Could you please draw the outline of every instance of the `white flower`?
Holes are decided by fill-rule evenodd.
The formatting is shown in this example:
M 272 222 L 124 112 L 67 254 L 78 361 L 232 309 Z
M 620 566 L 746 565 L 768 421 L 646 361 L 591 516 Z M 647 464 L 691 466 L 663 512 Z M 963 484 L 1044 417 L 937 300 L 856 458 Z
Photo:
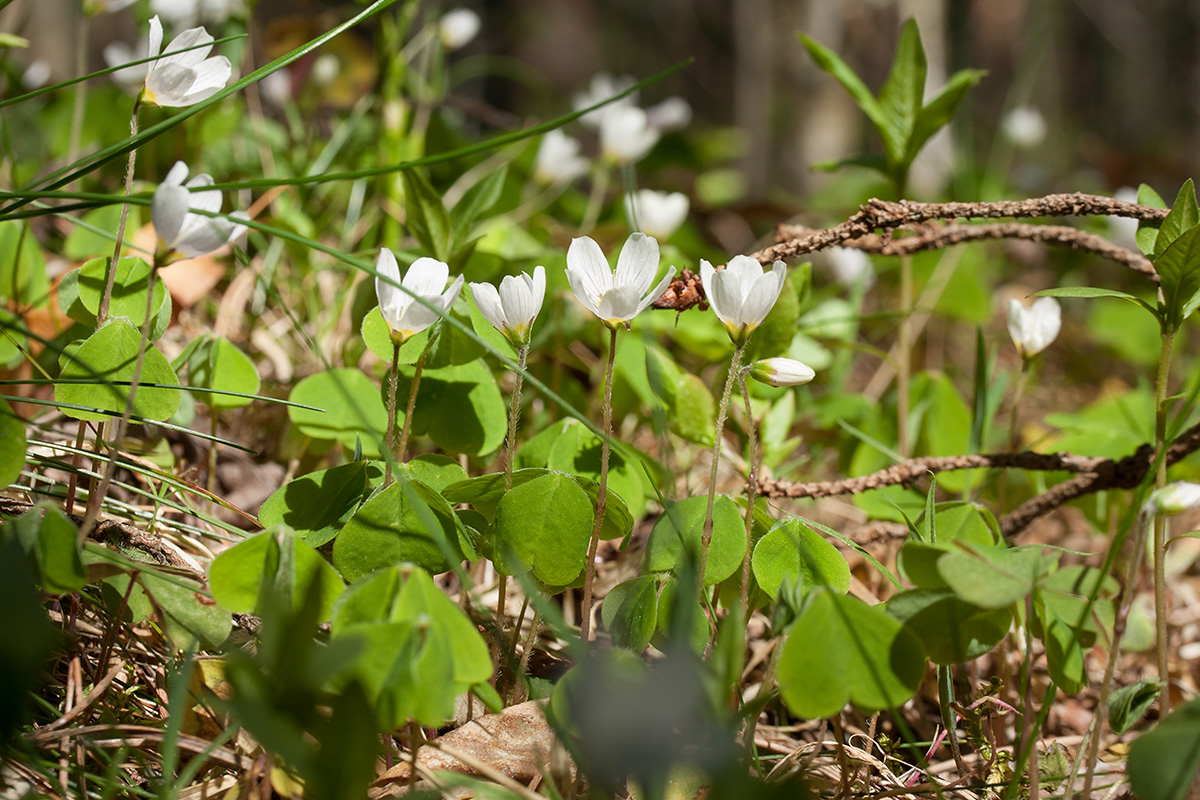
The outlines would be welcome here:
M 532 276 L 526 273 L 515 276 L 504 276 L 498 288 L 488 283 L 470 283 L 469 287 L 476 304 L 483 316 L 517 348 L 528 345 L 532 336 L 532 325 L 541 309 L 544 299 L 546 283 L 544 266 L 536 266 Z
M 615 77 L 607 73 L 601 72 L 594 75 L 588 89 L 575 95 L 573 99 L 573 108 L 577 111 L 603 101 L 631 87 L 636 81 L 630 76 Z M 604 117 L 613 110 L 620 107 L 635 107 L 637 98 L 636 93 L 632 93 L 601 108 L 579 117 L 580 122 L 593 129 L 598 129 Z
M 438 24 L 439 37 L 446 50 L 451 51 L 461 48 L 473 39 L 478 33 L 481 27 L 481 20 L 479 15 L 470 9 L 460 8 L 451 11 L 443 15 Z
M 1111 238 L 1114 243 L 1131 250 L 1138 251 L 1137 238 L 1136 239 L 1139 222 L 1138 218 L 1113 215 L 1106 217 L 1109 225 Z M 1137 189 L 1129 186 L 1123 186 L 1113 194 L 1113 198 L 1125 202 L 1138 203 Z
M 602 155 L 616 164 L 622 164 L 638 161 L 650 151 L 660 138 L 660 132 L 650 125 L 645 111 L 635 106 L 623 106 L 612 109 L 601 118 L 599 134 Z
M 730 260 L 724 270 L 718 271 L 706 260 L 701 260 L 701 280 L 709 303 L 735 344 L 742 345 L 767 316 L 780 294 L 786 275 L 786 267 L 783 261 L 775 261 L 770 273 L 765 273 L 761 264 L 753 258 L 739 254 Z
M 692 116 L 692 109 L 686 100 L 680 97 L 671 97 L 645 110 L 650 125 L 662 132 L 678 130 L 684 128 L 690 123 Z
M 208 57 L 213 39 L 202 26 L 187 30 L 175 37 L 165 50 L 166 54 L 151 63 L 141 95 L 142 101 L 162 107 L 179 107 L 191 105 L 206 99 L 224 88 L 232 73 L 230 62 L 223 56 Z M 149 57 L 159 56 L 164 31 L 157 15 L 150 22 Z M 203 45 L 183 52 L 178 51 L 196 46 Z
M 1008 311 L 1008 329 L 1016 347 L 1024 358 L 1032 358 L 1049 346 L 1057 336 L 1061 327 L 1061 307 L 1053 297 L 1040 297 L 1028 309 L 1016 298 L 1010 300 Z
M 21 81 L 22 87 L 29 92 L 40 88 L 48 82 L 51 74 L 51 68 L 49 63 L 46 59 L 38 58 L 31 62 L 22 74 Z
M 776 387 L 793 386 L 809 383 L 815 376 L 814 370 L 804 363 L 784 357 L 775 357 L 756 361 L 750 366 L 749 371 L 752 377 L 759 381 Z
M 870 260 L 866 254 L 859 250 L 853 248 L 831 247 L 828 251 L 830 265 L 836 280 L 848 288 L 855 288 L 860 282 L 866 290 L 873 285 L 875 278 L 875 273 Z
M 1013 145 L 1020 148 L 1029 148 L 1037 146 L 1044 140 L 1046 133 L 1046 123 L 1041 113 L 1036 108 L 1025 106 L 1010 109 L 1001 122 L 1001 130 Z
M 574 238 L 568 250 L 566 271 L 569 283 L 577 299 L 612 329 L 629 322 L 659 297 L 675 274 L 675 268 L 671 267 L 663 279 L 651 290 L 651 286 L 657 272 L 659 260 L 659 248 L 656 240 L 641 233 L 634 233 L 629 236 L 621 250 L 615 272 L 611 270 L 598 244 L 589 237 Z
M 442 312 L 447 312 L 458 296 L 463 282 L 462 275 L 456 277 L 450 287 L 445 287 L 450 272 L 447 264 L 429 257 L 422 257 L 413 262 L 402 280 L 394 254 L 387 248 L 382 248 L 377 260 L 376 269 L 379 274 L 374 281 L 382 315 L 392 331 L 392 338 L 402 343 L 430 326 L 440 318 L 435 311 L 415 299 L 414 294 Z
M 246 226 L 228 219 L 195 212 L 219 212 L 223 203 L 219 190 L 189 191 L 193 187 L 211 186 L 214 182 L 209 174 L 199 173 L 184 183 L 190 170 L 184 162 L 176 162 L 154 193 L 151 210 L 158 241 L 158 248 L 155 257 L 159 266 L 208 253 L 230 243 L 245 232 Z M 244 212 L 236 212 L 230 216 L 240 219 L 249 219 Z
M 635 193 L 626 195 L 624 200 L 626 215 L 630 225 L 658 239 L 668 239 L 685 221 L 689 208 L 688 196 L 678 192 L 668 193 L 644 189 Z
M 143 57 L 139 53 L 147 52 L 149 45 L 148 38 L 142 38 L 135 49 L 121 41 L 113 41 L 106 45 L 102 52 L 103 59 L 109 67 L 117 67 Z M 123 89 L 129 91 L 135 91 L 144 83 L 149 70 L 149 62 L 122 67 L 110 74 L 111 79 Z
M 580 142 L 557 129 L 546 132 L 539 147 L 536 158 L 534 176 L 537 181 L 544 184 L 567 183 L 585 174 L 589 168 L 589 161 L 580 155 Z
M 222 24 L 233 14 L 236 0 L 150 0 L 151 13 L 159 16 L 167 22 L 177 27 L 194 26 L 203 22 L 214 24 Z
M 1177 514 L 1200 506 L 1200 484 L 1188 482 L 1178 481 L 1167 485 L 1160 489 L 1153 492 L 1147 502 L 1148 507 L 1160 514 L 1169 515 Z
M 336 55 L 332 53 L 323 53 L 313 61 L 309 76 L 313 84 L 318 87 L 328 87 L 337 79 L 341 70 L 341 63 Z

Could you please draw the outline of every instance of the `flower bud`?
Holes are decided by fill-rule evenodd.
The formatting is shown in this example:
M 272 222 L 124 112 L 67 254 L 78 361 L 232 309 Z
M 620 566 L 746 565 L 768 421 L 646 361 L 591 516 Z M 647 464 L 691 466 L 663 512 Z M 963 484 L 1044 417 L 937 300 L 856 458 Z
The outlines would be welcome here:
M 814 370 L 804 363 L 784 357 L 775 357 L 761 360 L 753 363 L 749 368 L 750 376 L 761 382 L 777 387 L 794 386 L 804 384 L 813 380 L 815 376 Z
M 1167 515 L 1174 515 L 1200 506 L 1200 484 L 1180 481 L 1170 484 L 1152 493 L 1147 503 L 1157 513 Z

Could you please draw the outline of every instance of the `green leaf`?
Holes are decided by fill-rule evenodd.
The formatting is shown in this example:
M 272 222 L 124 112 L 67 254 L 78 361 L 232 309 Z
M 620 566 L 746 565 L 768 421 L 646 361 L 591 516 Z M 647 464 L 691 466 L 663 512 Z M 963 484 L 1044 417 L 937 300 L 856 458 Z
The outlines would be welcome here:
M 118 382 L 131 383 L 141 340 L 140 332 L 124 318 L 112 318 L 67 356 L 60 377 L 67 379 L 86 379 L 88 383 L 64 383 L 55 385 L 54 397 L 57 402 L 74 404 L 119 413 L 125 410 L 129 386 L 113 385 Z M 133 414 L 144 419 L 161 421 L 170 418 L 179 407 L 180 395 L 178 379 L 166 358 L 153 344 L 147 344 L 137 390 L 133 405 Z M 75 419 L 97 421 L 110 419 L 110 415 L 74 409 L 63 409 L 63 413 Z M 144 384 L 160 384 L 160 387 L 149 387 Z
M 155 571 L 148 569 L 137 572 L 137 580 L 154 606 L 164 631 L 176 649 L 185 651 L 199 647 L 206 649 L 216 649 L 227 639 L 232 628 L 232 621 L 229 611 L 221 607 L 206 596 L 200 585 L 171 575 L 160 575 Z
M 912 537 L 906 540 L 897 556 L 897 565 L 903 577 L 918 587 L 926 589 L 942 589 L 948 587 L 938 568 L 938 561 L 945 555 L 956 551 L 962 544 L 989 547 L 995 545 L 999 539 L 998 525 L 988 509 L 973 503 L 956 501 L 935 505 L 937 542 L 927 541 Z
M 20 221 L 2 221 L 0 225 L 0 298 L 15 302 L 22 307 L 43 307 L 49 294 L 49 283 L 42 248 L 27 223 Z
M 318 547 L 330 541 L 350 518 L 363 499 L 368 487 L 367 463 L 359 461 L 307 474 L 288 482 L 273 493 L 263 504 L 259 513 L 259 522 L 267 529 L 282 525 L 289 527 L 309 546 Z
M 707 507 L 707 496 L 695 496 L 683 499 L 671 505 L 656 522 L 647 541 L 643 572 L 662 572 L 673 571 L 683 566 L 686 551 L 694 563 L 698 562 Z M 704 579 L 705 586 L 721 583 L 740 568 L 746 548 L 745 528 L 740 509 L 734 501 L 723 495 L 717 495 L 713 515 L 713 529 Z
M 949 587 L 966 602 L 985 608 L 1005 608 L 1022 599 L 1032 592 L 1040 578 L 1049 573 L 1055 563 L 1055 558 L 1036 549 L 1010 549 L 1003 547 L 987 547 L 975 545 L 966 550 L 957 550 L 944 555 L 937 561 L 937 571 Z
M 151 273 L 151 265 L 137 256 L 118 259 L 110 302 L 109 317 L 123 317 L 140 330 L 145 321 L 147 284 Z M 80 267 L 77 282 L 78 297 L 80 302 L 94 320 L 101 302 L 106 281 L 106 272 L 111 259 L 106 257 L 90 259 Z M 170 322 L 172 303 L 164 283 L 156 274 L 154 285 L 154 295 L 151 307 L 153 318 L 150 334 L 151 340 L 156 340 L 162 336 Z
M 692 373 L 681 373 L 676 380 L 671 395 L 671 408 L 669 416 L 669 426 L 671 431 L 686 441 L 706 447 L 713 446 L 715 433 L 713 422 L 716 416 L 716 401 L 707 384 L 698 376 Z
M 479 218 L 496 204 L 500 198 L 507 174 L 507 164 L 488 174 L 466 191 L 450 211 L 450 218 L 454 233 L 454 250 L 458 249 L 468 241 L 472 226 Z
M 1136 240 L 1139 248 L 1146 256 L 1154 254 L 1161 221 L 1139 220 Z M 1144 183 L 1138 187 L 1137 200 L 1138 204 L 1162 208 L 1167 207 L 1160 195 L 1152 188 Z
M 789 709 L 798 716 L 811 719 L 831 717 L 851 701 L 865 712 L 898 707 L 914 694 L 924 675 L 925 661 L 917 638 L 880 606 L 868 606 L 859 599 L 818 588 L 788 635 L 778 665 L 778 682 L 782 696 Z
M 425 369 L 430 370 L 467 364 L 481 358 L 487 352 L 479 343 L 455 326 L 447 324 L 438 324 L 431 328 L 429 348 L 425 363 Z M 471 327 L 468 302 L 461 292 L 449 313 L 467 328 Z
M 383 363 L 392 364 L 393 354 L 393 346 L 391 338 L 391 329 L 383 318 L 380 307 L 375 305 L 363 319 L 360 331 L 365 344 Z M 415 364 L 425 349 L 432 331 L 428 328 L 408 339 L 400 348 L 397 363 L 402 364 Z
M 657 579 L 651 576 L 643 576 L 630 579 L 613 587 L 605 597 L 601 609 L 601 617 L 615 645 L 640 653 L 648 646 L 657 626 L 659 589 Z
M 845 558 L 829 542 L 798 519 L 793 518 L 780 521 L 756 543 L 752 558 L 752 569 L 760 588 L 774 600 L 778 599 L 781 587 L 785 581 L 798 586 L 804 595 L 821 585 L 845 594 L 850 584 L 850 570 Z
M 317 410 L 288 406 L 289 418 L 304 434 L 318 440 L 335 440 L 352 449 L 361 440 L 364 454 L 377 458 L 386 435 L 387 413 L 379 398 L 379 388 L 364 374 L 356 368 L 340 368 L 314 374 L 297 382 L 288 399 L 294 402 L 314 406 Z
M 1200 224 L 1200 207 L 1198 207 L 1193 181 L 1189 178 L 1180 189 L 1168 215 L 1160 222 L 1152 260 L 1156 260 L 1186 231 Z
M 227 339 L 216 334 L 205 334 L 192 350 L 187 361 L 189 385 L 195 387 L 247 394 L 258 394 L 260 380 L 254 363 L 237 347 Z M 250 398 L 204 392 L 198 392 L 192 395 L 215 411 L 225 410 L 245 406 L 251 402 Z
M 780 295 L 761 325 L 756 329 L 747 346 L 743 361 L 746 365 L 765 358 L 785 355 L 796 332 L 797 324 L 800 317 L 800 297 L 798 289 L 792 280 L 785 280 Z M 792 270 L 792 277 L 803 274 L 803 270 Z
M 592 504 L 584 491 L 568 475 L 552 473 L 514 487 L 499 501 L 494 524 L 496 565 L 498 570 L 510 575 L 525 569 L 531 570 L 538 579 L 551 586 L 565 586 L 575 580 L 584 570 L 594 517 Z
M 1163 298 L 1163 312 L 1162 317 L 1167 325 L 1176 328 L 1200 306 L 1200 225 L 1195 225 L 1181 234 L 1154 260 L 1154 266 L 1160 277 L 1160 286 Z
M 910 163 L 915 154 L 909 146 L 917 115 L 922 108 L 927 69 L 926 59 L 916 20 L 911 18 L 904 24 L 889 73 L 879 93 L 879 103 L 884 113 L 885 125 L 881 127 L 877 125 L 890 163 L 894 165 Z
M 0 669 L 4 678 L 0 681 L 0 741 L 8 742 L 17 731 L 26 724 L 33 707 L 28 694 L 42 685 L 48 675 L 48 661 L 60 646 L 63 637 L 47 617 L 39 596 L 30 564 L 15 538 L 0 536 L 0 608 L 4 609 L 6 621 L 5 635 L 0 638 Z
M 26 448 L 25 423 L 12 409 L 5 399 L 0 398 L 0 487 L 6 487 L 18 479 L 25 464 Z
M 547 465 L 551 470 L 558 470 L 598 481 L 601 473 L 602 440 L 585 426 L 571 419 L 551 448 Z M 640 516 L 646 505 L 643 477 L 638 459 L 626 455 L 620 447 L 610 449 L 607 488 L 620 496 L 634 516 Z
M 1 535 L 14 537 L 21 545 L 31 565 L 36 565 L 38 584 L 44 593 L 54 595 L 66 594 L 77 591 L 86 584 L 87 575 L 82 559 L 78 529 L 59 509 L 52 506 L 38 506 L 4 524 Z
M 412 478 L 439 492 L 448 485 L 468 479 L 467 471 L 456 460 L 442 454 L 422 454 L 401 465 L 399 469 Z
M 353 516 L 334 540 L 333 563 L 343 577 L 352 582 L 374 570 L 409 561 L 434 574 L 450 569 L 447 553 L 454 556 L 454 562 L 462 559 L 456 518 L 448 503 L 434 490 L 400 475 L 396 481 L 370 498 Z M 434 530 L 427 529 L 421 518 L 431 512 L 439 526 Z
M 449 216 L 444 206 L 442 198 L 419 171 L 411 169 L 401 172 L 405 190 L 406 204 L 406 220 L 409 230 L 427 252 L 439 261 L 447 261 L 451 253 L 452 230 Z
M 322 556 L 311 546 L 284 531 L 267 531 L 251 537 L 220 553 L 212 563 L 209 573 L 209 582 L 215 599 L 232 612 L 262 614 L 280 595 L 290 602 L 292 609 L 299 609 L 310 594 L 317 592 L 320 596 L 318 619 L 328 620 L 335 601 L 344 588 L 341 578 Z
M 1142 299 L 1130 294 L 1115 290 L 1097 287 L 1079 287 L 1062 287 L 1044 290 L 1034 293 L 1034 296 L 1067 297 L 1082 298 L 1115 298 L 1127 301 L 1146 309 L 1158 320 L 1159 312 L 1157 308 Z
M 693 652 L 703 653 L 709 642 L 710 635 L 709 628 L 702 606 L 697 599 L 694 587 L 676 580 L 667 582 L 662 587 L 658 599 L 656 634 L 659 640 L 660 649 L 666 650 L 676 641 L 685 642 Z
M 1114 733 L 1121 734 L 1125 733 L 1141 720 L 1152 706 L 1162 691 L 1164 684 L 1156 680 L 1140 680 L 1132 684 L 1120 687 L 1112 692 L 1108 699 L 1108 715 L 1110 726 Z
M 412 421 L 412 434 L 427 435 L 443 450 L 471 455 L 487 455 L 500 447 L 507 432 L 507 409 L 491 371 L 481 358 L 465 364 L 423 371 Z M 408 398 L 414 370 L 402 368 L 398 380 L 398 397 Z
M 954 74 L 936 97 L 921 109 L 917 116 L 910 138 L 908 149 L 910 159 L 915 158 L 925 143 L 943 127 L 949 123 L 970 90 L 987 74 L 986 70 L 970 69 L 963 69 Z
M 1143 734 L 1133 742 L 1129 752 L 1127 769 L 1134 794 L 1142 800 L 1184 800 L 1189 797 L 1200 767 L 1200 697 L 1185 703 L 1163 719 L 1153 730 Z
M 939 590 L 913 589 L 893 596 L 887 603 L 887 610 L 920 640 L 930 660 L 942 666 L 970 661 L 992 650 L 1004 637 L 1010 628 L 1012 619 L 1009 609 L 983 609 L 965 602 L 948 589 Z
M 818 67 L 838 80 L 863 112 L 880 131 L 884 130 L 888 123 L 887 115 L 880 103 L 852 69 L 833 51 L 805 35 L 799 33 L 798 37 L 809 53 Z

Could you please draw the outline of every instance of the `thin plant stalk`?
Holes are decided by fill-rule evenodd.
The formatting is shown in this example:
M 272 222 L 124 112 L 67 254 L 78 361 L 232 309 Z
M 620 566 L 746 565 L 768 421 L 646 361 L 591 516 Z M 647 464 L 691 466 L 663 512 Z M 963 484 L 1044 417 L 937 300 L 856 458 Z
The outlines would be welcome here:
M 610 454 L 610 441 L 612 434 L 612 410 L 611 405 L 612 385 L 617 339 L 617 327 L 611 327 L 610 332 L 609 354 L 606 365 L 604 382 L 603 429 L 600 478 L 592 532 L 585 567 L 580 626 L 582 639 L 585 643 L 590 640 L 591 630 L 591 608 L 593 601 L 593 584 L 595 573 L 595 559 L 600 535 L 606 515 L 608 473 Z
M 1134 596 L 1138 573 L 1141 563 L 1148 520 L 1143 517 L 1139 522 L 1132 546 L 1131 554 L 1113 627 L 1113 633 L 1104 675 L 1092 724 L 1091 738 L 1088 744 L 1084 781 L 1081 796 L 1082 800 L 1089 800 L 1099 755 L 1099 746 L 1107 721 L 1107 705 L 1121 649 L 1121 642 Z
M 393 350 L 392 367 L 390 371 L 389 378 L 387 413 L 387 420 L 385 468 L 384 487 L 389 486 L 392 481 L 392 471 L 395 454 L 396 421 L 395 417 L 399 367 L 398 361 L 401 342 L 393 340 Z
M 115 278 L 116 269 L 123 243 L 129 210 L 127 199 L 131 194 L 136 162 L 137 147 L 129 151 L 125 176 L 124 195 L 127 201 L 122 203 L 121 215 L 116 235 L 113 256 L 106 274 L 105 287 L 97 311 L 97 327 L 99 328 L 107 319 Z M 140 96 L 134 104 L 130 120 L 130 136 L 136 137 L 139 127 Z M 153 269 L 150 286 L 153 286 Z
M 518 368 L 515 373 L 515 383 L 509 413 L 505 463 L 505 492 L 511 491 L 516 448 L 516 433 L 518 425 L 520 408 L 520 398 L 529 348 L 527 343 L 518 348 Z M 497 568 L 497 584 L 498 594 L 495 618 L 496 634 L 494 658 L 498 669 L 504 639 L 504 624 L 506 619 L 507 591 L 507 575 Z
M 748 501 L 745 520 L 746 548 L 743 561 L 740 600 L 748 624 L 751 614 L 748 599 L 751 569 L 752 539 L 756 495 L 759 453 L 754 418 L 744 370 L 738 373 L 739 388 L 744 398 L 749 457 L 749 468 L 747 494 Z
M 1020 437 L 1018 427 L 1020 406 L 1023 399 L 1030 371 L 1030 360 L 1023 355 L 1011 405 L 1009 419 L 1009 429 L 1008 452 L 1013 453 L 1017 452 L 1020 446 Z M 1000 476 L 997 504 L 998 512 L 1003 514 L 1006 508 L 1006 499 L 1008 471 L 1003 469 Z
M 1154 522 L 1154 576 L 1156 631 L 1159 679 L 1164 683 L 1160 706 L 1164 713 L 1170 710 L 1169 669 L 1168 647 L 1169 637 L 1167 622 L 1165 557 L 1166 549 L 1166 522 L 1164 514 L 1156 514 Z M 1155 403 L 1155 452 L 1157 463 L 1155 489 L 1162 489 L 1167 482 L 1166 435 L 1168 402 L 1167 397 L 1170 363 L 1176 330 L 1172 327 L 1164 327 L 1157 373 Z
M 581 230 L 585 233 L 591 232 L 596 226 L 608 188 L 610 178 L 609 167 L 602 163 L 598 163 L 592 183 L 592 188 L 584 216 L 581 222 Z
M 698 570 L 698 582 L 697 589 L 698 595 L 703 595 L 705 574 L 712 536 L 717 476 L 728 407 L 734 383 L 741 368 L 741 360 L 746 346 L 743 342 L 735 347 L 718 410 L 716 425 L 716 433 L 713 447 L 706 512 L 701 542 Z
M 84 80 L 75 87 L 74 98 L 68 145 L 67 163 L 72 164 L 77 160 L 80 146 L 89 82 Z M 87 55 L 90 49 L 90 28 L 91 14 L 85 12 L 80 19 L 77 32 L 75 75 L 84 75 L 87 71 Z
M 902 315 L 898 332 L 897 387 L 898 447 L 901 455 L 907 457 L 910 453 L 908 427 L 909 405 L 909 380 L 911 372 L 911 354 L 913 334 L 910 317 L 912 311 L 914 290 L 912 261 L 910 255 L 901 256 L 900 271 L 900 302 Z
M 411 429 L 411 423 L 424 364 L 429 350 L 428 343 L 416 363 L 405 413 L 405 418 L 401 433 L 400 439 L 395 452 L 401 462 L 404 462 Z M 431 343 L 433 338 L 429 337 Z

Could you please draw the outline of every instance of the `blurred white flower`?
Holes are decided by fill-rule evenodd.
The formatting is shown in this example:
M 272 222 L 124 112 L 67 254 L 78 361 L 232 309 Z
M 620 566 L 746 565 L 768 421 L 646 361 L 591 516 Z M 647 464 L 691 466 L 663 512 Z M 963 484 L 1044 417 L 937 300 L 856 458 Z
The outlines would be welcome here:
M 875 281 L 875 273 L 871 262 L 868 256 L 860 250 L 835 246 L 828 249 L 829 262 L 835 278 L 839 283 L 851 289 L 861 283 L 865 289 L 869 289 Z
M 223 56 L 207 57 L 214 39 L 202 26 L 187 30 L 175 37 L 167 47 L 164 55 L 151 63 L 141 95 L 142 101 L 162 107 L 183 107 L 202 101 L 224 88 L 232 74 L 231 63 Z M 156 15 L 150 22 L 149 57 L 159 56 L 163 37 L 163 27 Z
M 574 238 L 568 250 L 566 272 L 571 289 L 581 304 L 598 316 L 609 327 L 615 329 L 618 325 L 627 324 L 660 296 L 675 274 L 675 267 L 670 267 L 662 280 L 651 290 L 659 263 L 659 248 L 656 240 L 642 233 L 634 233 L 629 236 L 621 250 L 615 272 L 611 270 L 599 245 L 589 237 Z
M 241 0 L 150 0 L 151 12 L 176 27 L 192 27 L 202 23 L 217 25 L 223 24 L 235 12 L 235 7 Z
M 1027 106 L 1010 109 L 1005 115 L 1001 124 L 1001 129 L 1006 138 L 1015 146 L 1021 148 L 1031 148 L 1037 146 L 1044 140 L 1046 133 L 1046 124 L 1041 112 L 1035 108 Z
M 414 299 L 414 294 L 443 312 L 448 311 L 458 295 L 463 283 L 463 276 L 457 276 L 448 288 L 446 284 L 449 274 L 448 264 L 429 257 L 422 257 L 413 262 L 402 280 L 394 254 L 387 248 L 382 248 L 377 260 L 376 269 L 379 274 L 374 281 L 382 316 L 392 330 L 392 340 L 401 344 L 430 326 L 439 319 L 438 313 Z
M 775 357 L 760 360 L 755 362 L 750 366 L 749 371 L 752 377 L 759 381 L 776 387 L 793 386 L 809 383 L 815 376 L 815 371 L 807 365 L 793 359 L 782 357 Z
M 690 105 L 685 99 L 675 96 L 667 99 L 646 109 L 649 125 L 663 132 L 678 130 L 686 127 L 692 119 L 692 110 Z
M 1148 507 L 1160 514 L 1169 515 L 1177 514 L 1200 506 L 1200 484 L 1182 481 L 1178 481 L 1167 485 L 1153 492 L 1147 502 Z
M 448 12 L 442 16 L 438 24 L 439 37 L 444 48 L 449 51 L 459 49 L 471 41 L 478 33 L 482 24 L 480 16 L 474 11 L 464 8 L 460 8 Z
M 1028 309 L 1017 299 L 1010 299 L 1007 324 L 1011 336 L 1018 350 L 1025 359 L 1032 358 L 1049 346 L 1057 336 L 1061 327 L 1061 307 L 1053 297 L 1040 297 Z
M 469 287 L 476 304 L 483 316 L 517 348 L 528 345 L 532 337 L 532 325 L 541 309 L 544 299 L 546 283 L 544 267 L 538 265 L 531 276 L 525 272 L 515 276 L 504 276 L 498 288 L 488 283 L 470 283 Z
M 786 275 L 786 266 L 783 261 L 775 261 L 770 273 L 765 273 L 762 266 L 756 259 L 739 254 L 730 259 L 724 270 L 717 271 L 706 259 L 700 261 L 702 282 L 708 302 L 724 326 L 735 344 L 744 344 L 751 334 L 764 320 L 780 295 Z
M 650 125 L 645 111 L 635 106 L 621 106 L 612 109 L 601 118 L 599 134 L 602 156 L 617 164 L 636 162 L 646 155 L 660 139 L 660 132 Z
M 657 239 L 663 240 L 668 239 L 685 222 L 689 209 L 688 197 L 680 192 L 668 193 L 644 189 L 625 196 L 624 201 L 626 215 L 630 225 Z
M 151 209 L 153 222 L 158 240 L 155 260 L 160 267 L 182 259 L 203 255 L 230 243 L 245 232 L 246 226 L 228 219 L 195 212 L 219 213 L 222 203 L 221 192 L 217 190 L 190 192 L 193 187 L 211 186 L 214 182 L 210 175 L 201 172 L 185 182 L 189 172 L 188 165 L 177 161 L 154 193 Z M 244 212 L 235 212 L 230 216 L 240 219 L 249 219 Z
M 134 48 L 121 41 L 112 41 L 103 48 L 102 56 L 108 67 L 116 67 L 145 57 L 141 55 L 149 51 L 149 39 L 144 36 Z M 111 79 L 124 90 L 131 92 L 137 92 L 145 81 L 149 68 L 150 61 L 122 68 L 110 74 Z
M 278 107 L 282 107 L 292 99 L 292 74 L 290 68 L 283 67 L 267 75 L 258 82 L 258 87 L 260 94 L 264 99 Z
M 338 57 L 332 53 L 324 53 L 315 59 L 309 73 L 309 78 L 316 87 L 327 87 L 336 80 L 341 70 L 341 63 Z
M 634 78 L 627 76 L 615 77 L 603 71 L 593 76 L 588 89 L 575 95 L 573 99 L 573 108 L 577 111 L 596 104 L 624 91 L 636 83 Z M 618 108 L 636 106 L 637 96 L 636 92 L 589 113 L 579 118 L 581 123 L 593 129 L 599 129 L 603 119 L 608 113 Z
M 543 184 L 568 183 L 588 172 L 590 162 L 580 155 L 580 142 L 564 133 L 559 129 L 554 129 L 545 134 L 539 147 L 535 162 L 534 179 Z
M 1131 250 L 1138 251 L 1137 238 L 1139 219 L 1114 215 L 1106 217 L 1110 230 L 1110 237 L 1114 243 Z M 1127 186 L 1118 189 L 1113 195 L 1114 199 L 1131 203 L 1138 203 L 1137 189 Z
M 30 63 L 23 73 L 21 79 L 21 83 L 24 89 L 31 91 L 38 89 L 45 85 L 49 80 L 51 73 L 51 67 L 47 60 L 39 58 Z

